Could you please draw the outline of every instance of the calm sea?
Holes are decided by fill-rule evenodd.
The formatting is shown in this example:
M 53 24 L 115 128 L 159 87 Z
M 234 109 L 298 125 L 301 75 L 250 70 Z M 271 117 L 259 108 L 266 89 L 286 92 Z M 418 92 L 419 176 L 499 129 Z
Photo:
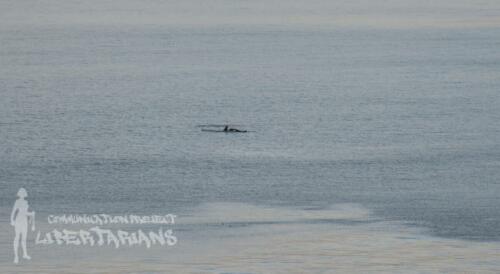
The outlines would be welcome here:
M 272 208 L 326 209 L 337 204 L 355 204 L 367 209 L 376 220 L 395 221 L 424 230 L 426 234 L 445 238 L 484 241 L 500 241 L 500 30 L 496 28 L 338 28 L 231 25 L 197 27 L 147 24 L 139 25 L 45 25 L 6 25 L 0 29 L 0 201 L 2 222 L 7 223 L 16 192 L 22 186 L 28 190 L 30 205 L 42 216 L 55 213 L 175 213 L 180 216 L 194 212 L 202 205 L 218 203 L 255 204 Z M 201 125 L 230 124 L 250 132 L 243 134 L 201 132 Z

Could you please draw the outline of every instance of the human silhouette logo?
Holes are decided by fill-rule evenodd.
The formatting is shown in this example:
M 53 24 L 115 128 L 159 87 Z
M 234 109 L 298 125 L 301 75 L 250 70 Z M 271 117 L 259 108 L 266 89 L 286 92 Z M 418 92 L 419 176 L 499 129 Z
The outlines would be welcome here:
M 19 263 L 19 259 L 18 252 L 20 243 L 23 253 L 23 258 L 27 260 L 31 259 L 27 252 L 26 242 L 27 244 L 28 228 L 30 223 L 32 231 L 35 231 L 35 211 L 29 211 L 29 205 L 26 199 L 28 196 L 27 192 L 24 188 L 20 188 L 17 193 L 17 199 L 14 204 L 12 211 L 10 220 L 13 227 L 14 225 L 15 235 L 13 244 L 14 252 L 14 263 L 17 264 Z

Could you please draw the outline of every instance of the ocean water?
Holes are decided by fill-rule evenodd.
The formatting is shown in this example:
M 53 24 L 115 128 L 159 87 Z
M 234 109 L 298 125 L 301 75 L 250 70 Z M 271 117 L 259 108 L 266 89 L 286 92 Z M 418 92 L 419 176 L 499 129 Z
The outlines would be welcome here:
M 467 25 L 437 27 L 421 26 L 413 28 L 341 26 L 287 25 L 268 20 L 261 24 L 162 24 L 142 14 L 126 24 L 120 12 L 81 6 L 46 10 L 35 4 L 40 15 L 20 24 L 14 16 L 23 13 L 17 3 L 6 1 L 5 23 L 0 28 L 0 215 L 4 234 L 0 239 L 2 262 L 11 265 L 11 233 L 8 222 L 17 189 L 26 187 L 30 204 L 42 221 L 47 214 L 130 214 L 174 213 L 179 216 L 180 240 L 192 243 L 168 253 L 185 260 L 178 270 L 188 266 L 198 271 L 189 260 L 206 248 L 195 240 L 211 234 L 218 240 L 210 243 L 211 250 L 224 250 L 220 245 L 236 237 L 262 251 L 275 241 L 287 242 L 274 234 L 263 236 L 265 226 L 288 225 L 289 237 L 309 240 L 301 255 L 320 247 L 323 239 L 344 239 L 350 229 L 362 231 L 353 243 L 368 243 L 377 238 L 368 254 L 386 242 L 396 255 L 407 239 L 422 241 L 421 255 L 435 247 L 444 254 L 452 252 L 442 246 L 462 246 L 471 253 L 457 252 L 456 257 L 469 258 L 483 255 L 491 259 L 488 264 L 470 263 L 468 270 L 499 270 L 495 256 L 500 238 L 500 50 L 500 31 L 499 27 Z M 220 269 L 250 273 L 285 271 L 278 265 L 261 265 L 251 270 L 206 257 L 202 270 L 220 273 Z M 250 131 L 246 135 L 202 132 L 202 125 L 227 124 Z M 110 23 L 82 21 L 86 14 L 110 15 Z M 323 213 L 313 218 L 289 219 L 282 217 L 311 211 Z M 441 268 L 424 268 L 420 271 L 452 271 L 450 261 L 443 261 Z M 307 262 L 312 267 L 325 264 L 320 253 Z M 74 22 L 60 14 L 69 10 L 82 14 Z M 235 223 L 229 228 L 223 225 L 209 226 L 213 212 L 218 212 L 216 224 Z M 399 271 L 395 269 L 367 265 L 365 270 Z M 382 224 L 390 231 L 404 230 L 404 236 L 382 232 Z M 359 261 L 339 262 L 347 271 Z M 410 270 L 422 265 L 418 262 L 411 262 L 401 269 Z M 289 258 L 276 251 L 268 260 Z M 251 264 L 243 254 L 235 262 Z M 344 234 L 331 235 L 335 227 Z M 337 216 L 339 204 L 344 213 Z M 256 213 L 258 217 L 240 220 Z M 337 213 L 329 215 L 333 206 Z

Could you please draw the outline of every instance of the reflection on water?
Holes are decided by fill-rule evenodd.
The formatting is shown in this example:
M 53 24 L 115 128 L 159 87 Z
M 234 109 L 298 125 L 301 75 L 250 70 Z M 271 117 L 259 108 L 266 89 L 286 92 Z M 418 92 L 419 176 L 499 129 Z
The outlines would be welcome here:
M 209 272 L 283 273 L 338 272 L 499 272 L 495 256 L 500 238 L 500 147 L 499 143 L 500 121 L 500 31 L 498 21 L 499 0 L 449 0 L 438 1 L 315 1 L 211 1 L 210 6 L 198 0 L 174 1 L 42 1 L 0 1 L 0 262 L 0 272 L 96 272 L 100 273 Z M 32 247 L 33 260 L 19 268 L 11 266 L 12 227 L 6 225 L 18 188 L 25 187 L 30 194 L 29 202 L 37 214 L 37 229 L 50 228 L 38 223 L 46 214 L 77 213 L 141 214 L 172 213 L 180 216 L 175 229 L 179 244 L 169 249 Z M 249 130 L 248 134 L 214 134 L 201 131 L 200 125 L 230 124 Z
M 449 272 L 472 273 L 497 273 L 500 269 L 499 251 L 500 243 L 482 243 L 430 237 L 402 224 L 374 219 L 370 211 L 356 204 L 339 204 L 325 209 L 268 207 L 237 203 L 215 203 L 202 205 L 185 216 L 180 216 L 174 229 L 179 238 L 179 244 L 173 247 L 153 247 L 149 249 L 142 247 L 113 249 L 109 248 L 52 246 L 48 247 L 36 246 L 32 248 L 33 260 L 24 264 L 21 268 L 8 263 L 2 263 L 0 270 L 7 272 L 21 270 L 26 272 L 51 273 L 58 271 L 65 273 L 78 273 L 84 270 L 90 273 L 166 273 L 339 273 L 391 272 L 396 273 L 438 273 Z M 2 261 L 10 257 L 7 251 L 7 235 L 2 233 Z
M 500 212 L 499 124 L 500 110 L 499 52 L 499 29 L 368 30 L 364 29 L 303 29 L 247 26 L 203 29 L 155 25 L 136 25 L 127 27 L 82 25 L 22 26 L 0 24 L 2 43 L 0 58 L 9 66 L 0 66 L 0 154 L 0 206 L 10 207 L 18 187 L 24 187 L 31 193 L 30 202 L 40 212 L 99 212 L 122 213 L 131 209 L 148 213 L 166 209 L 178 212 L 206 202 L 235 202 L 295 206 L 326 206 L 338 203 L 358 203 L 373 209 L 383 218 L 410 222 L 430 228 L 433 233 L 444 237 L 481 240 L 499 240 Z M 199 126 L 226 123 L 252 131 L 247 134 L 205 134 Z

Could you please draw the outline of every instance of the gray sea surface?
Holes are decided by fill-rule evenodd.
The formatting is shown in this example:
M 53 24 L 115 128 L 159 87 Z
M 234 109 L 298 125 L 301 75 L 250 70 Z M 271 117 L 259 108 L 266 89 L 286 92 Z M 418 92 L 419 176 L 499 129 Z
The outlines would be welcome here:
M 98 14 L 110 14 L 111 23 L 60 22 L 66 8 L 77 14 L 96 14 L 95 10 L 71 6 L 41 13 L 31 21 L 20 23 L 14 17 L 23 10 L 16 3 L 7 1 L 1 5 L 12 10 L 0 30 L 0 217 L 6 228 L 17 190 L 21 187 L 28 189 L 30 206 L 41 216 L 64 213 L 155 214 L 176 213 L 180 219 L 200 211 L 200 206 L 222 203 L 250 204 L 274 208 L 300 208 L 306 210 L 325 210 L 339 204 L 357 205 L 370 211 L 371 220 L 393 221 L 422 230 L 423 234 L 447 239 L 498 242 L 500 237 L 500 27 L 470 25 L 453 27 L 406 27 L 293 25 L 265 21 L 261 24 L 223 23 L 188 25 L 144 20 L 148 14 L 132 18 L 129 24 L 113 11 L 101 9 Z M 203 125 L 227 124 L 250 131 L 244 134 L 201 132 Z M 194 238 L 206 229 L 190 225 L 190 237 Z M 319 225 L 328 225 L 324 217 L 307 221 Z M 6 236 L 3 247 L 11 245 L 11 236 Z M 51 13 L 61 15 L 52 21 Z

